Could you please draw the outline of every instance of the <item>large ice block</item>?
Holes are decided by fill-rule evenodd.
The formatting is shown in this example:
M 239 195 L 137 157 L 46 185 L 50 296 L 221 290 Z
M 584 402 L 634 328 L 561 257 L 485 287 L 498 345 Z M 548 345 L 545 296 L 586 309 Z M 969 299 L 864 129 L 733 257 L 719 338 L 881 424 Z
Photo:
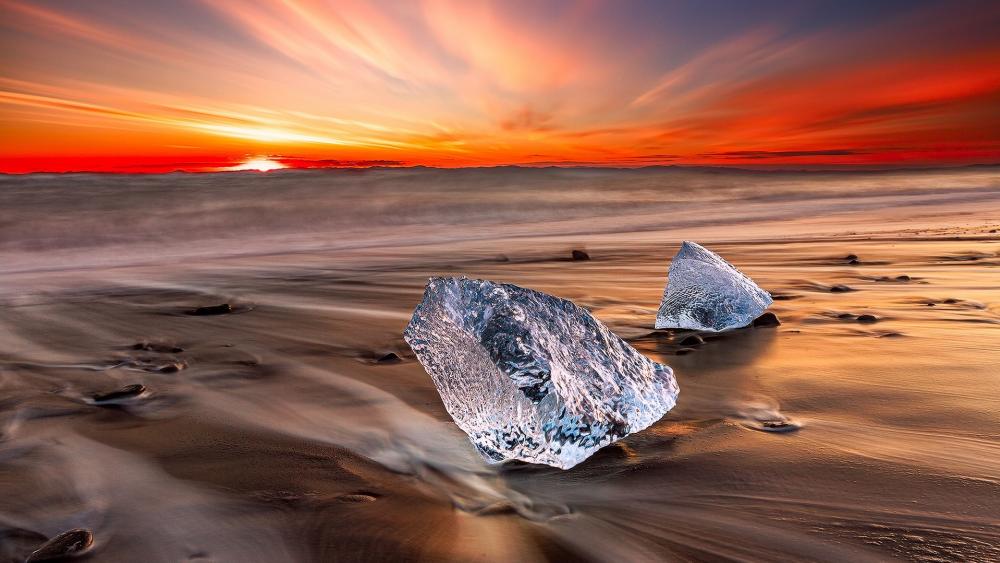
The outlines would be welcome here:
M 436 385 L 447 411 L 490 463 L 514 459 L 569 469 L 613 441 L 650 426 L 674 406 L 679 389 L 670 368 L 645 358 L 586 311 L 572 302 L 514 285 L 464 278 L 436 277 L 429 280 L 424 295 L 403 335 Z
M 773 301 L 769 293 L 761 288 L 748 277 L 718 255 L 693 242 L 685 241 L 671 263 L 661 305 L 656 317 L 655 328 L 680 328 L 718 332 L 746 326 L 767 309 Z

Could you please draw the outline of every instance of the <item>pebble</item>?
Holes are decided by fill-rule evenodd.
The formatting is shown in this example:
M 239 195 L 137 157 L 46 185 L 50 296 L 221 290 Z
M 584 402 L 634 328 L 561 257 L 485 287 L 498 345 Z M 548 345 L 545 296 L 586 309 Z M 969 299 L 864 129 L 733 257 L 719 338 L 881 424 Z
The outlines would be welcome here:
M 851 287 L 841 284 L 837 284 L 830 287 L 829 291 L 835 293 L 839 293 L 852 291 Z
M 588 253 L 582 250 L 573 249 L 571 254 L 573 261 L 581 261 L 590 260 L 590 257 Z
M 91 396 L 95 404 L 102 404 L 114 403 L 135 398 L 146 392 L 146 387 L 141 384 L 132 384 L 111 392 L 102 394 L 98 394 Z
M 228 303 L 219 304 L 219 305 L 199 307 L 188 313 L 191 315 L 200 316 L 206 316 L 228 314 L 233 312 L 232 306 Z
M 777 316 L 771 312 L 765 312 L 753 321 L 753 327 L 772 327 L 779 326 L 781 323 Z
M 93 535 L 91 531 L 84 529 L 73 529 L 62 533 L 49 540 L 27 557 L 24 563 L 31 563 L 53 561 L 79 556 L 89 551 L 93 544 Z
M 687 336 L 679 342 L 680 345 L 686 347 L 699 346 L 705 343 L 704 339 L 697 335 L 692 334 Z
M 401 361 L 401 359 L 396 353 L 390 352 L 377 359 L 377 363 L 396 363 Z
M 800 429 L 799 425 L 790 422 L 788 421 L 776 420 L 774 421 L 767 421 L 761 422 L 761 429 L 770 432 L 788 432 Z
M 172 373 L 176 373 L 185 368 L 185 364 L 179 362 L 175 362 L 166 364 L 155 369 L 156 372 L 161 373 L 167 374 Z
M 754 420 L 741 423 L 746 427 L 751 429 L 765 432 L 778 433 L 792 432 L 800 429 L 802 425 L 792 420 L 763 420 L 765 421 Z
M 376 501 L 378 497 L 375 495 L 367 493 L 355 493 L 351 494 L 347 494 L 339 495 L 336 500 L 343 503 L 368 503 Z
M 864 314 L 857 317 L 856 321 L 863 323 L 873 323 L 878 322 L 879 319 L 875 316 L 870 314 Z

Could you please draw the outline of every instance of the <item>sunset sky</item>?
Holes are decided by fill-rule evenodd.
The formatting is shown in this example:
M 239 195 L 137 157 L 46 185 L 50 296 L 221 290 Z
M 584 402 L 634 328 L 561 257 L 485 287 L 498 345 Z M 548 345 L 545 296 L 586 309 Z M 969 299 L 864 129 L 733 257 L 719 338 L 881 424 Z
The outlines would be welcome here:
M 475 166 L 502 164 L 584 164 L 636 166 L 654 164 L 767 165 L 947 165 L 1000 162 L 1000 2 L 630 2 L 626 1 L 494 2 L 424 0 L 373 2 L 298 0 L 124 0 L 54 1 L 0 0 L 0 172 L 89 170 L 127 172 L 245 168 L 392 165 Z

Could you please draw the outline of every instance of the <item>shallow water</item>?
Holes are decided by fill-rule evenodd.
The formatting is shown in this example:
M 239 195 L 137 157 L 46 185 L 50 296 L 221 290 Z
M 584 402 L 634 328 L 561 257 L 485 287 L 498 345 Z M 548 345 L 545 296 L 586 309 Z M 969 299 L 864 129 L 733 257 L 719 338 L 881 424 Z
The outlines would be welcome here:
M 880 173 L 746 173 L 690 170 L 406 170 L 205 175 L 0 177 L 0 560 L 20 561 L 46 538 L 77 526 L 94 530 L 97 560 L 238 561 L 415 559 L 446 560 L 886 560 L 992 561 L 1000 557 L 1000 234 L 1000 179 L 995 167 L 968 170 Z M 400 337 L 429 275 L 463 274 L 523 285 L 577 301 L 645 354 L 674 368 L 681 390 L 678 406 L 659 422 L 567 471 L 525 464 L 486 466 L 445 412 L 435 389 Z M 726 257 L 775 295 L 781 325 L 707 336 L 702 345 L 681 346 L 685 334 L 651 330 L 669 259 L 684 239 L 696 240 Z M 136 383 L 146 385 L 147 394 L 115 406 L 94 405 L 91 396 Z M 232 303 L 231 315 L 193 316 L 194 307 Z M 592 261 L 568 261 L 572 248 L 586 248 Z M 378 362 L 389 351 L 402 361 Z

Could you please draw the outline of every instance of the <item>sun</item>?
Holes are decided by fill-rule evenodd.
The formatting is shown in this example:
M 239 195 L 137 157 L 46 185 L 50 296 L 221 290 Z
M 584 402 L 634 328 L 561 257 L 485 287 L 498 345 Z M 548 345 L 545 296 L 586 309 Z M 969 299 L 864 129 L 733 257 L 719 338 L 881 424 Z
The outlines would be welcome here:
M 286 166 L 282 163 L 264 158 L 254 158 L 227 169 L 231 171 L 257 171 L 264 172 L 273 170 L 286 168 Z

